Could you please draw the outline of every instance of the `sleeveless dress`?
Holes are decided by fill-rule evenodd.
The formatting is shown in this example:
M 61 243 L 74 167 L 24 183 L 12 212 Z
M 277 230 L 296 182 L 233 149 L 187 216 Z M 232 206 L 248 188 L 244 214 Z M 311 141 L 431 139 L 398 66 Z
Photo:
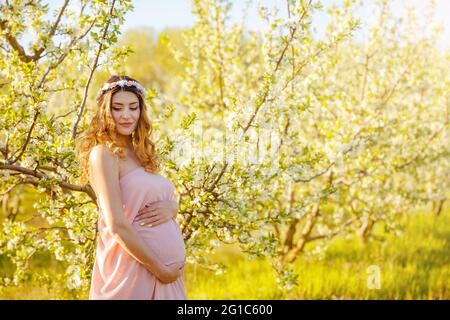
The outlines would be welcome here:
M 184 287 L 184 265 L 182 275 L 174 282 L 166 284 L 162 283 L 147 269 L 124 250 L 110 234 L 105 222 L 100 205 L 98 219 L 98 239 L 89 295 L 90 300 L 118 299 L 143 300 L 157 299 L 172 300 L 186 300 L 186 295 Z M 150 202 L 161 200 L 174 200 L 174 186 L 172 182 L 161 175 L 149 173 L 142 166 L 137 168 L 120 178 L 120 187 L 125 217 L 139 233 L 142 238 L 156 253 L 159 259 L 167 265 L 186 261 L 186 251 L 183 237 L 178 224 L 174 218 L 167 222 L 154 227 L 141 226 L 134 219 L 140 209 Z

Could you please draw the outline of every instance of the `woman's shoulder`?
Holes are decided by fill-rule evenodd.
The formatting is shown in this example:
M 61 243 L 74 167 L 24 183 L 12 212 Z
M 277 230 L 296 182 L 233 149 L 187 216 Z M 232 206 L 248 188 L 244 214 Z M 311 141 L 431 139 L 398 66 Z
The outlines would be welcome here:
M 109 147 L 103 144 L 98 144 L 93 147 L 92 147 L 90 151 L 90 155 L 94 154 L 105 155 L 110 155 L 110 156 L 114 155 L 114 154 Z
M 98 144 L 91 149 L 89 157 L 89 161 L 95 166 L 95 164 L 97 164 L 101 162 L 113 162 L 117 161 L 117 157 L 106 145 Z

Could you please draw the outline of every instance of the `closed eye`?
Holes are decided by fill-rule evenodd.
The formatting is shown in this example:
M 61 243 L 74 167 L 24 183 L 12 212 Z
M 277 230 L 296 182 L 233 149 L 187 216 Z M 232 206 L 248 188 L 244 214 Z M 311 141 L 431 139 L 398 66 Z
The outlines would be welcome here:
M 122 109 L 123 108 L 113 108 L 113 110 L 118 111 Z M 134 110 L 132 111 L 139 109 L 137 108 L 130 108 L 130 110 Z

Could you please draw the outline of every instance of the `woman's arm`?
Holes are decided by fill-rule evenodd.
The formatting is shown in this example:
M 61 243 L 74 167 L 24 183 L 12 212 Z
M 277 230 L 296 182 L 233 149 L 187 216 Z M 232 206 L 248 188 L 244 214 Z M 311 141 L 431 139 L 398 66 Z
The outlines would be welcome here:
M 119 179 L 119 169 L 114 154 L 105 146 L 100 145 L 92 148 L 89 159 L 92 170 L 92 178 L 95 183 L 95 191 L 99 200 L 99 204 L 104 214 L 107 227 L 110 232 L 122 248 L 134 258 L 141 263 L 164 283 L 175 281 L 181 274 L 180 265 L 165 266 L 162 262 L 157 259 L 157 255 L 151 247 L 147 246 L 139 234 L 134 228 L 126 219 L 123 213 L 123 207 L 120 190 Z

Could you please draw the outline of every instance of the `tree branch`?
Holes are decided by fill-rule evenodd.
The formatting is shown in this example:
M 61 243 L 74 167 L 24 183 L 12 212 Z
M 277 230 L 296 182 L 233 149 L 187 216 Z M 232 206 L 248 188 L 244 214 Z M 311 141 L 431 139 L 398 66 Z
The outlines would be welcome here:
M 58 181 L 58 185 L 63 189 L 68 190 L 80 192 L 84 192 L 96 203 L 96 197 L 95 193 L 89 184 L 82 186 L 74 185 L 65 181 Z M 47 177 L 46 175 L 38 171 L 22 167 L 17 165 L 5 164 L 0 164 L 0 170 L 10 170 L 21 173 L 41 179 Z
M 116 0 L 113 0 L 109 11 L 109 15 L 111 18 L 107 20 L 103 33 L 95 58 L 90 68 L 90 72 L 84 91 L 83 97 L 75 123 L 72 129 L 72 139 L 75 139 L 77 135 L 77 128 L 83 114 L 91 81 L 94 73 L 98 65 L 99 57 L 103 49 L 103 40 L 106 39 L 107 34 L 110 23 L 113 15 L 113 11 Z
M 0 20 L 0 30 L 5 30 L 5 37 L 8 42 L 15 51 L 17 51 L 21 60 L 26 63 L 39 60 L 41 57 L 42 52 L 46 49 L 45 45 L 34 51 L 34 55 L 27 55 L 24 49 L 17 40 L 11 33 L 7 25 L 7 20 Z M 49 39 L 54 35 L 59 24 L 62 16 L 70 0 L 65 0 L 65 2 L 61 8 L 57 18 L 51 28 L 49 32 Z M 32 4 L 31 0 L 26 6 Z
M 293 26 L 290 31 L 290 37 L 283 49 L 276 63 L 275 67 L 270 76 L 272 78 L 276 73 L 279 68 L 287 50 L 289 47 L 298 29 L 298 27 L 301 23 L 306 15 L 307 10 L 305 8 L 302 15 L 299 19 L 297 25 Z M 263 98 L 259 104 L 256 107 L 252 115 L 247 123 L 243 128 L 241 136 L 244 136 L 250 127 L 261 107 L 266 101 L 269 93 L 270 89 L 264 92 Z M 308 1 L 308 8 L 311 4 L 312 0 Z

